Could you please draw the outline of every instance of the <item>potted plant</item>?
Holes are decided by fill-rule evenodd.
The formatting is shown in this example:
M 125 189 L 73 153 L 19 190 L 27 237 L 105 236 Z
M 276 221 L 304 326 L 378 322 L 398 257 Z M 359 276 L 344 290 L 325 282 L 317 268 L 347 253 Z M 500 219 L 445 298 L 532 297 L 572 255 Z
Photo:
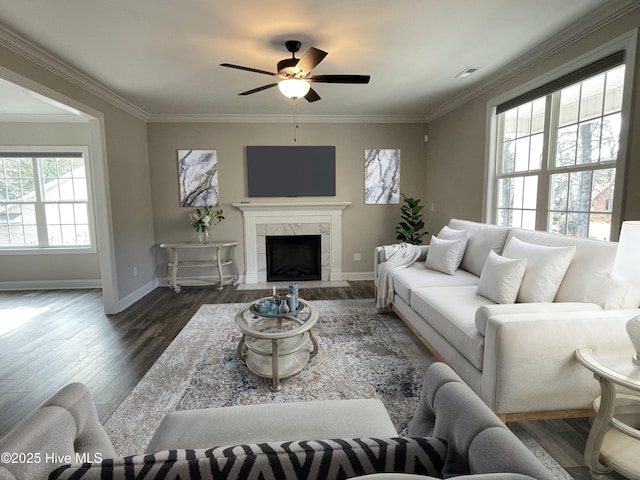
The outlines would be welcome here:
M 205 243 L 209 241 L 209 231 L 210 227 L 220 222 L 225 218 L 222 214 L 223 213 L 222 209 L 215 210 L 210 206 L 206 206 L 202 208 L 197 208 L 195 212 L 193 212 L 189 215 L 192 225 L 199 234 L 200 242 Z
M 421 199 L 415 199 L 402 194 L 404 203 L 401 207 L 401 220 L 396 228 L 397 235 L 396 239 L 400 241 L 417 245 L 422 244 L 422 237 L 429 232 L 421 232 L 425 225 L 422 219 L 423 217 L 422 212 L 423 206 L 419 204 Z

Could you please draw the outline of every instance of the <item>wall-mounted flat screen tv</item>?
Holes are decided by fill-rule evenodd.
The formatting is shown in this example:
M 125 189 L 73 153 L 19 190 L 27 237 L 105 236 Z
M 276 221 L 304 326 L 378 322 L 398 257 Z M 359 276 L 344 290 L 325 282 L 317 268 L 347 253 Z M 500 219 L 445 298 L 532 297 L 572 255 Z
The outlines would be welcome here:
M 335 146 L 247 146 L 248 197 L 283 197 L 306 196 L 336 196 L 336 181 Z

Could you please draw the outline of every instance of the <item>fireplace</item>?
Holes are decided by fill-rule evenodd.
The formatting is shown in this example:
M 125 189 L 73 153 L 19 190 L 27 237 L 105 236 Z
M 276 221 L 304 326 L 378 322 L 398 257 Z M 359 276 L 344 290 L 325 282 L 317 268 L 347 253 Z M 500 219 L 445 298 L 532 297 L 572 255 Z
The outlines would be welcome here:
M 322 281 L 343 281 L 342 262 L 342 212 L 351 202 L 289 202 L 285 203 L 257 202 L 239 202 L 232 205 L 242 211 L 243 216 L 244 236 L 245 274 L 243 280 L 248 284 L 252 284 L 266 282 L 266 236 L 277 235 L 297 236 L 304 235 L 322 235 L 321 243 Z
M 293 280 L 297 281 L 318 280 L 322 279 L 321 254 L 321 235 L 299 235 L 289 236 L 272 235 L 265 237 L 266 243 L 266 259 L 267 281 L 278 281 Z

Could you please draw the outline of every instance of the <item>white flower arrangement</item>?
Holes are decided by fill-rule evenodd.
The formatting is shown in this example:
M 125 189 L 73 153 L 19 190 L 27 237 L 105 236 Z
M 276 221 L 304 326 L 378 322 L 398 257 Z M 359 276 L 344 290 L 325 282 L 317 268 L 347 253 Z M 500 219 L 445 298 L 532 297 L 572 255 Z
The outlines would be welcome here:
M 196 211 L 189 214 L 189 217 L 192 222 L 192 226 L 196 229 L 197 232 L 203 232 L 207 230 L 212 226 L 215 225 L 224 219 L 222 208 L 216 211 L 215 212 L 211 206 L 206 206 L 201 209 L 197 207 Z

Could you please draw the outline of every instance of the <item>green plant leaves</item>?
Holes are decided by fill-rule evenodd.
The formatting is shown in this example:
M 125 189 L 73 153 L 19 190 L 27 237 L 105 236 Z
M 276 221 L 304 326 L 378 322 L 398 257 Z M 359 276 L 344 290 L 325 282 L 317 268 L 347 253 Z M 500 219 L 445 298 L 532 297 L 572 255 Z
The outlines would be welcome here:
M 401 220 L 396 228 L 396 239 L 408 243 L 418 245 L 422 243 L 422 237 L 429 232 L 421 232 L 425 225 L 422 219 L 423 216 L 421 212 L 424 207 L 420 204 L 420 199 L 415 199 L 402 194 L 404 205 L 400 206 L 401 212 Z

